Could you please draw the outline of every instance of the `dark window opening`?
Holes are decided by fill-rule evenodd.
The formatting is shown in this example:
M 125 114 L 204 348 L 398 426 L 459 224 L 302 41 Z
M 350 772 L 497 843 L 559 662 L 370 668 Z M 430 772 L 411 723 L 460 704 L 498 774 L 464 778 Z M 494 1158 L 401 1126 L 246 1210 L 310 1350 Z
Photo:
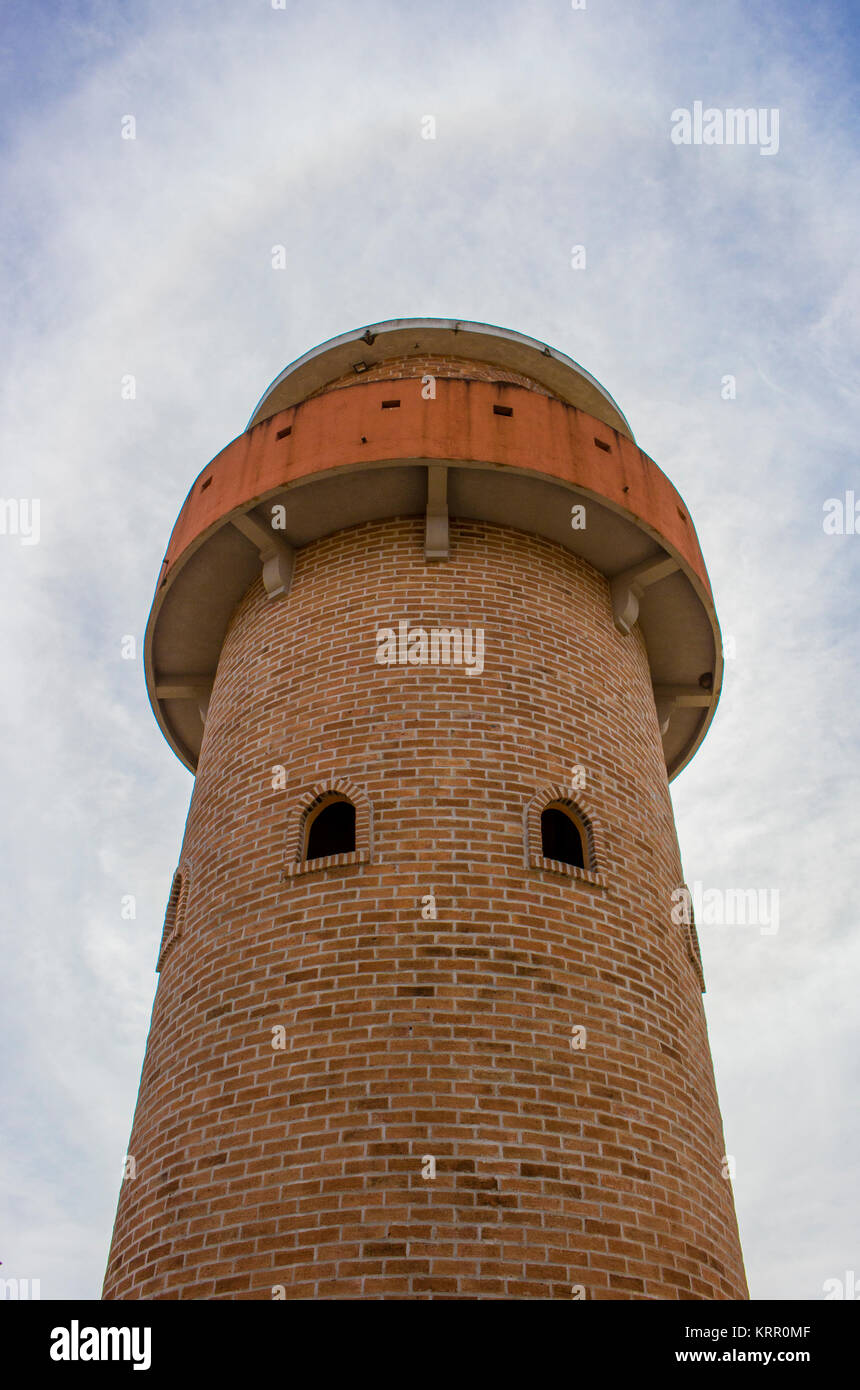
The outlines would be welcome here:
M 337 800 L 324 805 L 314 817 L 310 824 L 307 836 L 306 860 L 313 860 L 339 854 L 352 853 L 356 851 L 356 833 L 355 829 L 356 815 L 355 807 L 348 800 Z
M 565 811 L 555 808 L 549 808 L 542 811 L 541 820 L 542 854 L 544 858 L 585 869 L 583 837 L 574 820 Z
M 276 433 L 276 440 L 280 440 L 291 435 L 292 430 L 292 426 L 287 426 Z
M 399 399 L 393 399 L 391 400 L 386 400 L 382 401 L 381 406 L 382 410 L 397 408 L 399 408 L 401 403 Z
M 513 408 L 501 405 L 494 405 L 493 410 L 494 414 L 507 417 L 511 417 L 513 414 Z
M 611 452 L 611 446 L 605 442 L 594 436 L 594 444 L 600 449 L 607 452 Z

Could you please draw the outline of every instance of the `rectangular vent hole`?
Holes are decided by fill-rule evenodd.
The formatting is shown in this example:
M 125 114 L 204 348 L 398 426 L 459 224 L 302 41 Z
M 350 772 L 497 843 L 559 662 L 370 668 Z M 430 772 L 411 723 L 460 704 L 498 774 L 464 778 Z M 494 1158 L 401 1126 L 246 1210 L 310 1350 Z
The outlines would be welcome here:
M 281 430 L 276 433 L 276 440 L 280 440 L 290 435 L 292 430 L 292 426 L 288 426 Z
M 513 408 L 511 407 L 499 405 L 494 405 L 493 410 L 494 414 L 507 417 L 511 417 L 513 414 Z
M 394 399 L 392 400 L 386 400 L 382 401 L 381 406 L 382 410 L 397 408 L 399 408 L 401 403 L 399 399 Z
M 611 452 L 611 446 L 594 436 L 594 444 L 600 449 L 606 452 Z
M 213 480 L 211 476 L 203 481 L 201 485 L 200 491 L 202 492 L 208 488 Z

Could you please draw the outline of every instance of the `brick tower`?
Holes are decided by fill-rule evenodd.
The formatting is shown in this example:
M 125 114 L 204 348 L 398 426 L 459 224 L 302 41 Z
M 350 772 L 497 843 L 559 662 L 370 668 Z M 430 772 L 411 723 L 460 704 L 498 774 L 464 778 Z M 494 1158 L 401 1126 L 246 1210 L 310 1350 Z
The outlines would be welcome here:
M 286 369 L 265 393 L 247 428 L 200 473 L 183 505 L 162 566 L 146 636 L 146 683 L 164 737 L 196 778 L 157 963 L 160 974 L 105 1283 L 105 1298 L 745 1299 L 747 1293 L 702 1002 L 702 973 L 694 925 L 674 920 L 682 872 L 667 782 L 692 758 L 712 718 L 722 681 L 721 641 L 707 575 L 688 510 L 599 383 L 565 356 L 517 333 L 475 323 L 396 319 L 325 343 Z

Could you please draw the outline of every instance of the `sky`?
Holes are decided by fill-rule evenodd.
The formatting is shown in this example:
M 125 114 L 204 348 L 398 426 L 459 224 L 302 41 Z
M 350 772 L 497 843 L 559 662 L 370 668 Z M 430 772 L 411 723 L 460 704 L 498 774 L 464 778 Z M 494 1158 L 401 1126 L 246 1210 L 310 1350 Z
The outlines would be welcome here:
M 0 920 L 0 1258 L 4 1277 L 39 1279 L 42 1298 L 99 1298 L 156 982 L 154 962 L 193 782 L 160 735 L 146 699 L 140 649 L 155 583 L 174 519 L 195 476 L 245 425 L 264 388 L 288 363 L 328 337 L 393 317 L 436 316 L 499 324 L 538 338 L 578 361 L 618 400 L 641 446 L 674 481 L 695 520 L 728 650 L 723 698 L 704 745 L 671 787 L 687 883 L 778 893 L 778 930 L 697 920 L 708 991 L 704 998 L 751 1297 L 813 1301 L 860 1264 L 860 1083 L 858 851 L 860 534 L 826 532 L 827 502 L 859 491 L 858 41 L 852 5 L 682 0 L 509 0 L 444 3 L 236 0 L 64 4 L 6 0 L 0 22 L 0 567 Z M 778 146 L 673 142 L 673 113 L 695 106 L 778 112 Z

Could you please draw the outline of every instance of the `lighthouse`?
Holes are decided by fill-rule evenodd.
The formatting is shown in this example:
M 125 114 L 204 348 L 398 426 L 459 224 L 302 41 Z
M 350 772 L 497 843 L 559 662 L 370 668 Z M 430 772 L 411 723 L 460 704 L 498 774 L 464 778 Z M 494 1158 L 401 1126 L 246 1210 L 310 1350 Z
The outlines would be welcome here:
M 716 609 L 692 520 L 673 484 L 640 448 L 619 406 L 589 373 L 558 350 L 511 330 L 449 319 L 399 319 L 346 333 L 304 354 L 268 386 L 244 430 L 198 475 L 178 515 L 159 575 L 145 640 L 147 692 L 166 741 L 195 778 L 155 963 L 158 983 L 103 1292 L 106 1299 L 472 1299 L 723 1300 L 748 1298 L 702 999 L 704 977 L 693 915 L 675 910 L 684 879 L 668 786 L 702 743 L 720 695 L 723 663 Z

